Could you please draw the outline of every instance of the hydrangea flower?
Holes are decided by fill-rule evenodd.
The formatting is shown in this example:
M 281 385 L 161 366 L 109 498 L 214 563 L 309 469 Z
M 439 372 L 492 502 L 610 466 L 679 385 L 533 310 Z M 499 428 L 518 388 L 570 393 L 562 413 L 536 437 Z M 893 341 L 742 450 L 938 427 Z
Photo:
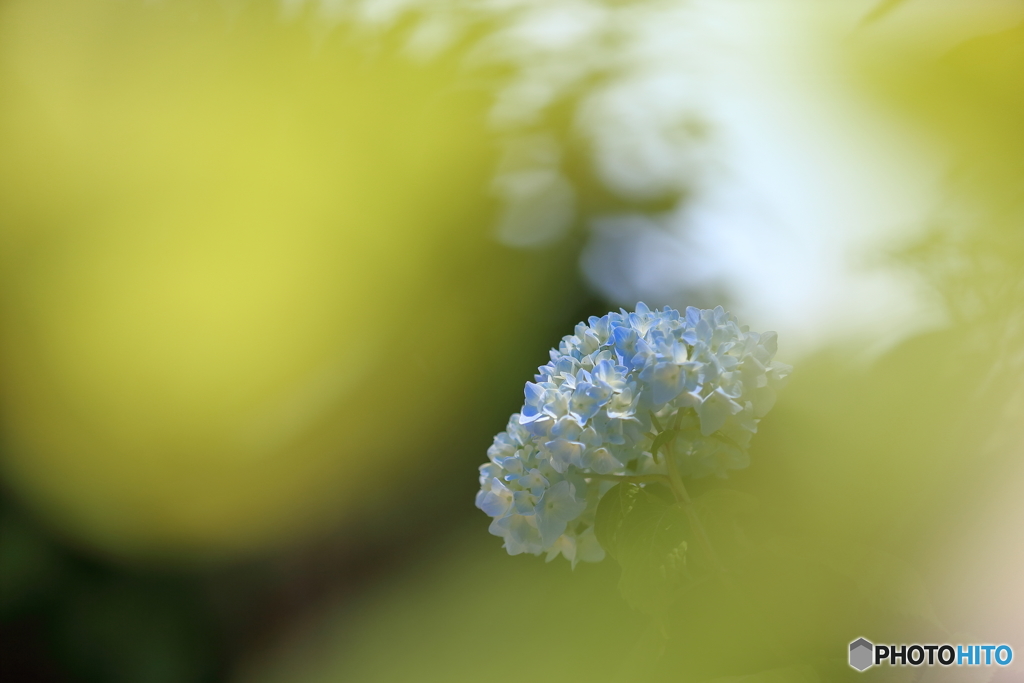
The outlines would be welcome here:
M 614 483 L 614 475 L 667 474 L 666 457 L 655 458 L 651 448 L 658 432 L 669 425 L 677 434 L 660 453 L 668 456 L 682 477 L 727 476 L 728 471 L 748 466 L 747 447 L 760 419 L 773 407 L 777 389 L 791 368 L 773 360 L 778 345 L 775 332 L 753 333 L 723 309 L 652 310 L 640 302 L 633 313 L 623 310 L 581 323 L 550 352 L 551 359 L 525 387 L 525 402 L 487 451 L 489 462 L 481 466 L 476 506 L 493 518 L 489 532 L 503 538 L 508 554 L 547 553 L 548 561 L 561 554 L 572 562 L 601 560 L 605 554 L 594 534 L 593 523 L 599 499 Z

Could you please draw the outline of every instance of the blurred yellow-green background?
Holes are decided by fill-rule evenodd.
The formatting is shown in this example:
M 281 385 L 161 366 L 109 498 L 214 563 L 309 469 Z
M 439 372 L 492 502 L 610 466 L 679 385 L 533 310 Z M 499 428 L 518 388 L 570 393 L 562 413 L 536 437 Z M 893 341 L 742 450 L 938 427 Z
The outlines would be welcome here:
M 547 0 L 407 0 L 0 0 L 0 679 L 126 683 L 396 681 L 677 681 L 1024 681 L 1021 663 L 996 670 L 855 673 L 844 664 L 848 642 L 1005 642 L 1024 654 L 1024 391 L 1024 6 L 1020 2 L 856 1 L 829 6 L 798 0 Z M 677 605 L 668 625 L 655 624 L 619 597 L 615 562 L 577 566 L 506 554 L 473 504 L 478 466 L 550 348 L 580 320 L 643 300 L 652 306 L 725 305 L 756 329 L 776 329 L 793 377 L 753 442 L 750 466 L 727 483 L 761 501 L 752 530 L 782 550 L 743 599 L 709 591 Z

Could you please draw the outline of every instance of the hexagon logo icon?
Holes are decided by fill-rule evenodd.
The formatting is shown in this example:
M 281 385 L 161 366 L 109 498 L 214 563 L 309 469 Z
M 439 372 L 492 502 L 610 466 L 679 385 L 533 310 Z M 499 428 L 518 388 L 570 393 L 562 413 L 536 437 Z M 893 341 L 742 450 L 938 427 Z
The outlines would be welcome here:
M 850 666 L 859 671 L 863 671 L 873 665 L 873 644 L 862 637 L 849 644 L 849 662 Z

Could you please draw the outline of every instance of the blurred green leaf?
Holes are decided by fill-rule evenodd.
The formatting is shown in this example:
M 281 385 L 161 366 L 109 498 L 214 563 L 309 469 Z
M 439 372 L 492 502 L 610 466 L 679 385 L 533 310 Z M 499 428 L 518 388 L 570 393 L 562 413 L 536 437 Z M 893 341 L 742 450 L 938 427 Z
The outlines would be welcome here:
M 629 604 L 646 613 L 656 615 L 666 610 L 672 597 L 688 578 L 686 569 L 689 529 L 686 514 L 678 504 L 662 505 L 661 511 L 646 516 L 636 524 L 632 534 L 620 541 L 618 560 L 622 570 L 619 586 L 620 591 Z
M 666 503 L 652 493 L 650 489 L 631 483 L 623 483 L 617 485 L 605 493 L 600 502 L 596 513 L 595 524 L 595 533 L 603 548 L 614 558 L 619 559 L 619 542 L 629 537 L 637 524 L 647 516 L 657 514 Z
M 60 569 L 58 557 L 48 542 L 39 532 L 12 515 L 5 514 L 0 517 L 0 614 L 17 609 L 33 598 L 44 595 L 54 582 Z
M 687 516 L 679 504 L 669 503 L 646 489 L 633 484 L 622 483 L 607 492 L 598 508 L 595 530 L 602 545 L 618 562 L 622 571 L 619 584 L 620 591 L 629 604 L 648 614 L 661 614 L 666 609 L 671 597 L 685 580 L 689 530 Z
M 215 665 L 213 632 L 194 597 L 189 592 L 165 583 L 150 583 L 122 578 L 98 582 L 83 581 L 78 587 L 77 592 L 63 607 L 57 626 L 57 645 L 62 659 L 70 664 L 83 680 L 109 683 L 200 683 L 209 680 Z

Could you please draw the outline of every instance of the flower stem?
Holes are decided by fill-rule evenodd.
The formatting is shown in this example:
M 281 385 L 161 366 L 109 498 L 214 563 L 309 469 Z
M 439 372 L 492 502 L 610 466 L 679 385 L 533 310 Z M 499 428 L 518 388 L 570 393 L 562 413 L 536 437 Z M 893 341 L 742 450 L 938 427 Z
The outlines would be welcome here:
M 667 466 L 669 484 L 676 501 L 680 504 L 688 518 L 699 543 L 719 571 L 724 571 L 724 566 L 714 549 L 698 516 L 696 510 L 688 493 L 671 454 L 666 443 L 663 453 Z M 678 427 L 678 418 L 676 422 Z

